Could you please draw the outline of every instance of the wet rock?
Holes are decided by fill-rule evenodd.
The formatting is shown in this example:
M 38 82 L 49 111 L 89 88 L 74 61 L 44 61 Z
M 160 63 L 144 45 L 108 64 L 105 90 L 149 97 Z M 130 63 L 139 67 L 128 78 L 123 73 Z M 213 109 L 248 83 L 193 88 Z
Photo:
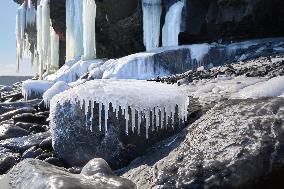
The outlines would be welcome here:
M 47 153 L 43 153 L 40 155 L 36 157 L 36 159 L 43 160 L 47 159 L 52 157 L 53 155 L 53 154 L 49 152 Z
M 19 122 L 33 123 L 38 124 L 45 124 L 46 122 L 46 118 L 45 116 L 41 116 L 29 113 L 23 113 L 25 114 L 18 115 L 13 117 L 13 119 L 15 123 L 15 124 Z
M 45 127 L 42 126 L 44 125 L 40 125 L 37 124 L 33 125 L 33 126 L 29 128 L 29 132 L 31 133 L 35 133 L 33 134 L 37 133 L 46 132 L 47 131 Z
M 34 146 L 30 148 L 23 153 L 22 158 L 24 159 L 31 158 L 35 158 L 39 156 L 43 153 L 43 150 Z
M 45 139 L 39 144 L 39 147 L 44 150 L 51 151 L 53 151 L 52 143 L 52 139 L 53 138 L 49 137 Z
M 79 166 L 75 167 L 72 167 L 68 169 L 69 172 L 73 174 L 80 174 L 82 170 L 82 167 L 77 167 Z
M 3 124 L 2 126 L 1 124 L 0 131 L 1 131 L 0 134 L 0 140 L 5 140 L 5 139 L 21 137 L 26 136 L 30 133 L 29 132 L 19 127 L 13 125 L 7 124 Z
M 130 189 L 134 189 L 135 185 L 129 180 L 118 177 L 113 174 L 106 173 L 102 172 L 104 170 L 99 168 L 101 167 L 100 162 L 96 163 L 96 160 L 94 160 L 89 164 L 86 165 L 90 170 L 92 165 L 96 167 L 94 168 L 101 171 L 97 172 L 92 175 L 88 174 L 73 174 L 69 173 L 66 169 L 54 166 L 48 163 L 39 160 L 31 159 L 26 159 L 15 166 L 4 176 L 0 179 L 0 183 L 1 187 L 6 188 L 26 188 L 27 185 L 30 188 L 56 188 L 65 189 L 78 188 L 82 189 L 97 188 L 106 188 L 113 189 L 117 188 Z
M 153 187 L 166 188 L 252 188 L 262 181 L 264 177 L 273 175 L 273 173 L 283 169 L 284 123 L 284 98 L 273 98 L 275 99 L 239 100 L 230 100 L 221 103 L 215 106 L 196 122 L 180 133 L 156 145 L 152 148 L 142 157 L 138 158 L 131 163 L 129 167 L 122 171 L 124 177 L 129 179 L 136 183 L 138 188 L 153 188 Z
M 0 122 L 4 120 L 6 120 L 10 119 L 14 116 L 25 113 L 35 113 L 37 112 L 34 108 L 30 107 L 23 107 L 25 108 L 21 108 L 16 110 L 10 111 L 1 115 L 0 116 Z
M 44 132 L 46 133 L 39 133 L 17 138 L 8 139 L 1 141 L 0 146 L 1 147 L 7 148 L 13 150 L 13 151 L 23 153 L 30 148 L 34 146 L 39 146 L 40 143 L 45 139 L 51 136 L 49 132 Z
M 14 125 L 18 127 L 19 127 L 28 131 L 29 131 L 29 129 L 33 126 L 35 125 L 33 123 L 29 123 L 19 122 Z
M 1 158 L 0 159 L 0 175 L 4 174 L 17 163 L 17 161 L 15 157 L 7 156 L 9 157 Z

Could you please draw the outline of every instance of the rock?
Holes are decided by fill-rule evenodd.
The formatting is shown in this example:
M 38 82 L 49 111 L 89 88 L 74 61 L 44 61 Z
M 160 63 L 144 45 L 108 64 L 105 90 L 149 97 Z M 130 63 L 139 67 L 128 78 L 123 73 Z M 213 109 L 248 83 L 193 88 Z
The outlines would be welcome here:
M 13 117 L 14 122 L 15 124 L 19 122 L 33 123 L 38 124 L 45 124 L 46 122 L 46 118 L 45 116 L 41 116 L 29 113 L 24 113 Z
M 9 157 L 1 158 L 0 159 L 0 175 L 4 174 L 17 163 L 17 161 L 15 157 L 7 156 Z
M 51 151 L 53 150 L 52 145 L 52 139 L 53 138 L 49 137 L 45 139 L 39 144 L 39 147 L 44 150 Z
M 53 165 L 60 167 L 65 167 L 65 165 L 62 161 L 57 158 L 53 157 L 48 157 L 50 158 L 46 158 L 44 161 Z
M 126 136 L 125 119 L 119 112 L 119 120 L 116 119 L 116 115 L 110 108 L 108 119 L 108 130 L 106 135 L 104 131 L 104 125 L 102 131 L 99 130 L 99 116 L 95 114 L 93 123 L 93 127 L 92 133 L 89 127 L 86 127 L 86 117 L 84 112 L 78 104 L 72 104 L 68 101 L 65 103 L 60 103 L 51 110 L 50 119 L 54 152 L 56 156 L 71 166 L 81 166 L 87 163 L 91 159 L 95 157 L 100 157 L 106 160 L 111 167 L 111 168 L 116 169 L 120 168 L 126 165 L 136 157 L 140 155 L 151 145 L 168 137 L 181 130 L 182 126 L 173 128 L 173 127 L 157 131 L 158 130 L 153 131 L 149 128 L 149 139 L 146 139 L 146 131 L 144 123 L 142 123 L 140 135 L 138 135 L 136 130 L 135 133 L 131 132 Z M 94 112 L 99 110 L 98 104 L 95 104 Z M 193 106 L 198 109 L 194 111 L 197 112 L 201 109 L 197 106 Z M 104 114 L 101 119 L 104 120 Z M 192 103 L 194 102 L 199 103 L 193 100 Z M 178 125 L 177 121 L 175 124 Z
M 112 174 L 104 174 L 104 172 L 99 172 L 93 175 L 73 174 L 69 173 L 66 169 L 57 167 L 45 162 L 39 160 L 31 159 L 26 159 L 15 166 L 4 176 L 1 178 L 0 183 L 1 187 L 6 188 L 26 188 L 27 185 L 30 188 L 52 188 L 69 189 L 76 188 L 80 189 L 101 188 L 106 188 L 113 189 L 117 188 L 126 189 L 132 189 L 136 188 L 134 184 L 130 181 L 116 176 Z M 92 164 L 99 167 L 101 166 L 96 163 L 93 163 L 97 160 L 93 160 Z M 90 167 L 91 165 L 87 164 L 86 166 Z
M 28 131 L 30 131 L 28 130 L 36 124 L 31 123 L 19 122 L 15 124 L 15 126 L 19 127 Z
M 1 140 L 5 140 L 5 139 L 21 137 L 26 136 L 30 133 L 29 132 L 19 127 L 12 125 L 8 124 L 5 124 L 1 125 L 0 141 Z
M 136 183 L 138 188 L 209 188 L 253 188 L 265 178 L 277 175 L 281 177 L 277 172 L 283 170 L 284 118 L 284 98 L 273 98 L 275 99 L 237 100 L 229 100 L 218 104 L 192 125 L 185 129 L 180 133 L 156 145 L 152 148 L 142 157 L 136 159 L 126 169 L 122 170 L 123 177 L 131 180 Z
M 47 131 L 46 128 L 41 125 L 36 124 L 34 125 L 33 126 L 29 128 L 29 132 L 32 133 L 37 133 L 46 132 Z
M 41 155 L 42 153 L 43 155 L 43 150 L 34 146 L 30 148 L 24 152 L 22 158 L 24 159 L 31 158 L 35 158 Z
M 72 167 L 68 169 L 69 172 L 73 174 L 80 174 L 82 170 L 82 167 L 77 167 L 79 166 L 75 167 Z
M 36 157 L 36 159 L 43 160 L 47 159 L 52 157 L 54 155 L 52 153 L 48 152 L 49 153 L 44 153 Z
M 1 147 L 7 148 L 12 150 L 16 152 L 22 153 L 26 151 L 28 149 L 34 146 L 39 146 L 40 143 L 45 139 L 51 136 L 49 132 L 44 132 L 46 133 L 39 133 L 17 138 L 8 139 L 1 141 L 0 146 Z
M 14 116 L 25 113 L 35 113 L 37 112 L 34 108 L 30 107 L 25 107 L 23 108 L 22 108 L 10 111 L 1 115 L 0 116 L 0 122 L 5 120 L 9 120 L 10 119 Z

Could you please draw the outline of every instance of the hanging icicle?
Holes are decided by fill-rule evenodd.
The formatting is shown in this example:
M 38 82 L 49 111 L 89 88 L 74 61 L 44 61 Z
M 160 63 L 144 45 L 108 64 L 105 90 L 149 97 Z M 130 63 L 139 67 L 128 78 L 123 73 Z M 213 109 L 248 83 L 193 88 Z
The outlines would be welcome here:
M 162 12 L 162 0 L 142 0 L 143 18 L 143 22 L 144 40 L 144 44 L 146 48 L 147 51 L 149 51 L 158 47 L 159 47 L 160 31 L 160 20 Z
M 162 42 L 164 47 L 167 46 L 178 46 L 179 44 L 178 37 L 179 39 L 179 34 L 181 30 L 182 17 L 182 13 L 184 5 L 181 1 L 179 1 L 171 6 L 166 15 L 165 22 L 165 23 L 162 30 Z
M 83 60 L 90 60 L 95 58 L 96 56 L 96 48 L 95 29 L 96 9 L 96 4 L 94 0 L 83 0 L 83 34 L 84 32 L 83 43 L 84 49 Z

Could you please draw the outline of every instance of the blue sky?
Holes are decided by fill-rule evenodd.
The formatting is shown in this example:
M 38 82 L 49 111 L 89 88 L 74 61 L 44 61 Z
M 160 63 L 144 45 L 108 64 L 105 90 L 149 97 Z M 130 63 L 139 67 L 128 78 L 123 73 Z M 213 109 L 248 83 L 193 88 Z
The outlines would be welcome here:
M 35 68 L 30 66 L 30 60 L 27 58 L 24 59 L 20 67 L 20 72 L 16 74 L 16 61 L 15 28 L 15 24 L 16 12 L 19 5 L 18 5 L 11 0 L 1 0 L 0 13 L 0 26 L 1 24 L 0 31 L 0 76 L 7 75 L 34 75 L 35 73 Z

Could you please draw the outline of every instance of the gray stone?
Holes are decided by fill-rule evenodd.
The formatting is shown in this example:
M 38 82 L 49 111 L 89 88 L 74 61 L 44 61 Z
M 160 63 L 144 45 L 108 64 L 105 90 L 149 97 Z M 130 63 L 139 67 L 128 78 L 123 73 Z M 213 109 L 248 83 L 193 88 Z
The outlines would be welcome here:
M 85 169 L 92 170 L 99 170 L 96 172 L 88 172 L 88 174 L 73 174 L 69 173 L 66 169 L 57 167 L 45 162 L 38 160 L 30 159 L 26 159 L 15 166 L 4 176 L 0 180 L 0 186 L 6 189 L 26 189 L 27 187 L 30 189 L 48 188 L 69 189 L 89 189 L 93 188 L 100 189 L 134 189 L 137 187 L 132 182 L 126 179 L 121 178 L 109 172 L 103 172 L 105 169 L 106 163 L 99 159 L 92 160 L 91 162 L 87 164 Z
M 231 100 L 218 104 L 192 125 L 185 129 L 180 133 L 156 145 L 152 148 L 143 156 L 135 160 L 125 169 L 120 171 L 124 177 L 129 179 L 136 183 L 138 188 L 209 188 L 251 188 L 262 182 L 263 178 L 268 177 L 278 170 L 283 170 L 284 155 L 283 151 L 284 141 L 284 98 L 274 98 L 276 99 L 238 100 Z
M 19 137 L 26 136 L 30 133 L 29 132 L 19 127 L 9 124 L 2 124 L 0 128 L 0 140 L 3 140 L 11 138 L 15 138 Z
M 17 115 L 13 117 L 13 119 L 15 123 L 15 124 L 19 122 L 33 123 L 38 124 L 44 124 L 46 123 L 46 119 L 47 119 L 45 116 L 32 114 L 30 113 L 22 113 L 24 114 Z

